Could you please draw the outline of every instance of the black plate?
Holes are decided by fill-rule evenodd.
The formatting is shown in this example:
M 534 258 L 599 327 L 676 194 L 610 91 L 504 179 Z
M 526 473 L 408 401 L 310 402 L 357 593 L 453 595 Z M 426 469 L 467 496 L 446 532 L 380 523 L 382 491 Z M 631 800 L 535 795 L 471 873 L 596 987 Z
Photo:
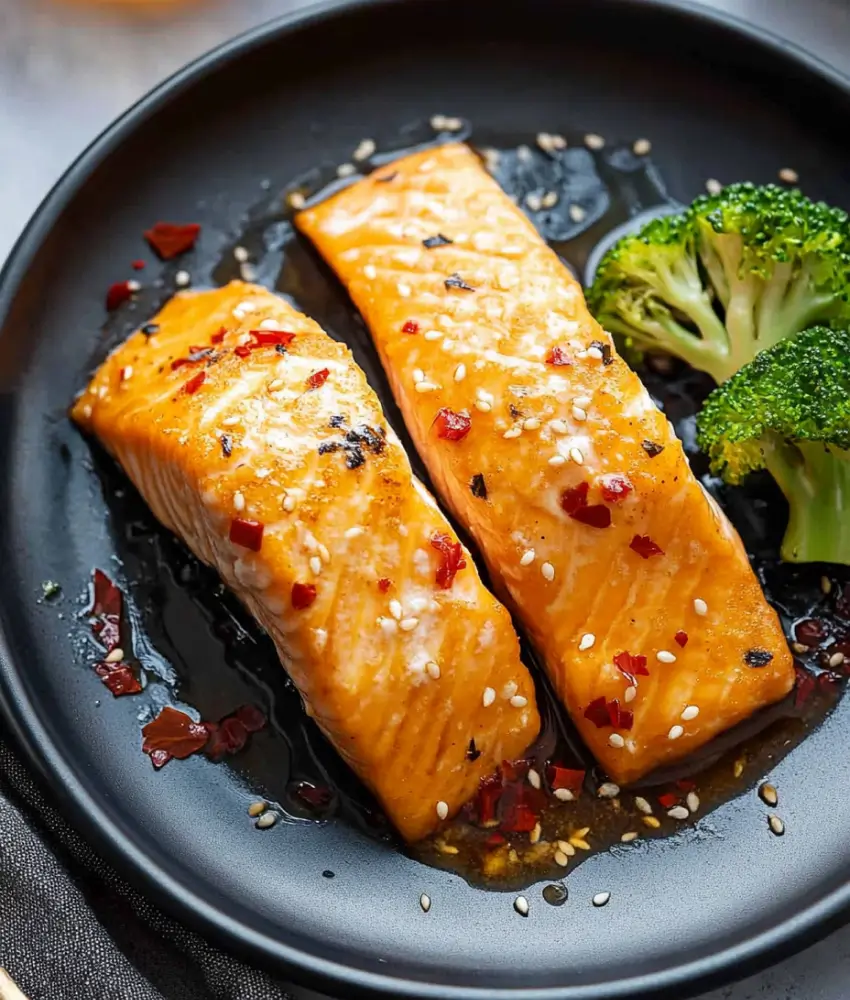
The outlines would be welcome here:
M 140 232 L 156 218 L 191 218 L 204 224 L 203 254 L 212 255 L 231 238 L 268 178 L 273 189 L 320 160 L 344 160 L 359 140 L 442 110 L 507 134 L 571 129 L 627 138 L 648 135 L 673 197 L 688 201 L 708 178 L 768 180 L 785 164 L 800 170 L 807 193 L 850 207 L 847 83 L 805 55 L 722 16 L 682 4 L 635 0 L 528 0 L 508 5 L 482 0 L 339 3 L 270 25 L 222 48 L 172 79 L 130 111 L 75 164 L 45 202 L 5 268 L 0 286 L 0 377 L 2 381 L 2 658 L 0 694 L 6 719 L 77 823 L 139 884 L 180 916 L 229 944 L 316 983 L 334 984 L 348 997 L 359 987 L 404 997 L 612 998 L 666 991 L 677 997 L 807 942 L 850 902 L 850 796 L 846 795 L 850 709 L 845 703 L 774 771 L 788 832 L 771 838 L 754 794 L 718 809 L 674 842 L 660 840 L 594 857 L 569 875 L 570 902 L 559 909 L 542 904 L 539 885 L 528 890 L 532 913 L 524 920 L 511 907 L 512 896 L 470 888 L 461 878 L 424 867 L 346 823 L 286 823 L 259 835 L 244 816 L 250 790 L 232 770 L 195 758 L 155 774 L 139 750 L 139 699 L 111 700 L 87 666 L 91 658 L 73 621 L 90 569 L 128 551 L 99 480 L 85 463 L 89 450 L 67 425 L 64 409 L 103 350 L 103 292 L 141 252 Z M 180 648 L 167 639 L 196 626 L 203 654 L 222 659 L 197 611 L 168 580 L 169 610 L 161 649 L 180 666 Z M 236 671 L 212 665 L 209 685 L 193 675 L 186 699 L 221 715 L 250 683 Z M 242 774 L 264 777 L 275 770 L 259 739 Z M 66 594 L 59 605 L 36 602 L 44 578 L 60 580 Z M 589 900 L 600 889 L 613 893 L 609 906 L 595 910 Z M 427 917 L 417 903 L 423 890 L 434 900 Z

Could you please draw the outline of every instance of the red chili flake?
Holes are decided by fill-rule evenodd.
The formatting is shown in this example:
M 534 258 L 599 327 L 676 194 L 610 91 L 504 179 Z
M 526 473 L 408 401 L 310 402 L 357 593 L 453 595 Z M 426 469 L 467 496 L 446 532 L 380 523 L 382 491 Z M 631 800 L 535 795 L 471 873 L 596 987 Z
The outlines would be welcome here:
M 234 754 L 245 746 L 251 733 L 258 732 L 266 726 L 267 719 L 264 713 L 254 705 L 246 704 L 216 723 L 204 723 L 209 732 L 209 739 L 204 749 L 205 753 L 213 759 L 218 759 L 227 754 Z
M 162 260 L 169 260 L 193 248 L 200 233 L 201 228 L 199 224 L 176 224 L 164 222 L 158 222 L 150 229 L 145 231 L 144 236 L 152 248 Z
M 643 558 L 647 559 L 655 555 L 664 554 L 663 550 L 648 536 L 640 535 L 635 535 L 630 542 L 629 547 Z
M 166 705 L 154 720 L 142 728 L 143 752 L 151 756 L 154 766 L 159 769 L 172 758 L 183 759 L 203 749 L 209 738 L 209 730 L 204 723 L 194 721 L 185 713 Z
M 507 832 L 531 832 L 537 824 L 537 815 L 527 801 L 519 796 L 517 801 L 513 802 L 505 808 L 503 818 L 500 824 L 501 829 Z
M 231 522 L 229 534 L 229 539 L 233 543 L 255 552 L 261 551 L 264 529 L 264 524 L 258 521 L 239 518 L 234 518 Z
M 599 529 L 603 529 L 608 528 L 611 524 L 611 513 L 608 507 L 599 504 L 582 507 L 570 516 L 575 520 L 588 526 Z
M 172 371 L 177 370 L 182 367 L 190 363 L 188 358 L 184 357 L 176 359 L 172 361 L 170 366 Z
M 658 796 L 658 803 L 665 809 L 671 809 L 678 803 L 679 798 L 675 793 L 669 792 Z
M 674 636 L 674 640 L 679 646 L 684 648 L 687 644 L 689 639 L 688 633 L 683 630 L 678 630 Z
M 471 419 L 469 415 L 463 412 L 458 413 L 444 406 L 438 412 L 433 423 L 437 429 L 438 437 L 452 441 L 458 441 L 462 439 L 468 434 L 471 427 Z
M 613 699 L 607 702 L 606 709 L 610 723 L 613 728 L 619 728 L 620 724 L 621 714 L 619 699 Z
M 584 712 L 584 717 L 595 724 L 598 728 L 602 728 L 612 725 L 604 696 L 600 696 L 589 704 Z
M 250 346 L 245 345 L 239 345 L 234 348 L 234 353 L 237 357 L 244 358 L 249 356 L 251 352 Z
M 281 330 L 252 330 L 248 332 L 254 340 L 254 346 L 258 347 L 265 346 L 289 346 L 295 338 L 295 333 Z
M 144 269 L 146 265 L 145 260 L 138 259 L 133 261 L 131 265 L 134 270 L 139 271 Z
M 131 298 L 138 286 L 133 286 L 127 281 L 113 283 L 107 291 L 106 300 L 106 308 L 109 312 L 114 311 Z
M 212 335 L 210 339 L 212 344 L 220 344 L 224 339 L 227 333 L 227 328 L 223 326 L 216 332 Z
M 819 619 L 812 618 L 797 623 L 794 627 L 794 636 L 796 641 L 809 647 L 817 647 L 828 635 L 828 629 L 826 623 Z
M 419 331 L 419 324 L 411 320 L 406 321 L 402 328 L 402 332 L 406 334 L 417 334 Z
M 489 847 L 494 847 L 502 845 L 506 843 L 506 839 L 505 836 L 497 831 L 495 831 L 485 840 L 485 845 Z
M 800 664 L 795 662 L 794 667 L 796 678 L 796 682 L 794 694 L 794 703 L 796 708 L 802 707 L 808 700 L 814 691 L 816 686 L 816 681 L 814 676 Z
M 586 482 L 582 482 L 574 487 L 565 489 L 562 494 L 560 503 L 562 508 L 569 516 L 573 516 L 581 509 L 587 506 L 587 499 L 589 491 L 589 484 Z
M 316 587 L 312 584 L 305 584 L 297 582 L 292 585 L 291 598 L 292 605 L 295 610 L 302 610 L 307 608 L 315 601 L 317 593 Z
M 259 731 L 266 727 L 268 721 L 266 715 L 255 705 L 248 703 L 238 708 L 234 715 L 242 724 L 249 733 L 254 733 Z
M 206 379 L 206 372 L 204 371 L 199 372 L 183 385 L 182 391 L 190 395 L 194 394 L 199 389 Z
M 633 682 L 636 676 L 649 676 L 649 672 L 647 668 L 647 658 L 642 655 L 632 655 L 628 651 L 624 651 L 617 654 L 613 657 L 613 661 L 619 670 Z
M 460 542 L 452 542 L 449 535 L 442 533 L 436 533 L 430 538 L 431 546 L 442 554 L 436 574 L 436 584 L 443 589 L 450 589 L 458 571 L 466 567 L 466 563 Z
M 319 811 L 327 809 L 333 800 L 333 796 L 330 790 L 324 786 L 314 785 L 312 782 L 302 781 L 296 784 L 293 789 L 295 796 L 311 809 Z
M 504 782 L 520 782 L 525 779 L 534 762 L 531 758 L 520 758 L 512 761 L 508 760 L 503 760 L 501 764 L 501 774 Z
M 124 663 L 116 664 L 100 663 L 95 666 L 95 672 L 101 679 L 103 683 L 115 697 L 140 693 L 142 689 L 142 685 L 128 664 Z
M 616 502 L 622 500 L 633 490 L 633 486 L 629 479 L 624 476 L 617 474 L 603 476 L 601 480 L 601 486 L 603 497 L 607 502 Z
M 104 646 L 108 653 L 120 644 L 120 623 L 123 600 L 121 592 L 101 570 L 95 569 L 93 577 L 93 604 L 87 615 L 94 619 L 91 627 L 94 635 Z
M 330 373 L 329 369 L 325 368 L 312 373 L 306 380 L 306 383 L 309 389 L 311 390 L 320 388 L 327 380 Z
M 391 581 L 387 578 L 382 578 L 378 580 L 378 587 L 381 593 L 386 593 L 390 589 L 391 585 Z
M 545 360 L 547 364 L 558 366 L 565 366 L 571 364 L 571 360 L 565 348 L 556 344 L 549 352 Z
M 489 775 L 491 779 L 495 778 L 497 783 L 485 784 L 483 778 L 477 797 L 477 816 L 479 825 L 487 825 L 496 819 L 497 806 L 503 792 L 500 775 Z
M 570 790 L 574 795 L 578 795 L 581 791 L 583 787 L 586 772 L 583 770 L 569 769 L 555 764 L 550 764 L 547 770 L 547 775 L 550 787 L 554 790 L 564 788 Z
M 622 730 L 629 731 L 631 730 L 633 726 L 634 716 L 632 711 L 620 708 L 619 711 L 619 723 L 618 728 Z

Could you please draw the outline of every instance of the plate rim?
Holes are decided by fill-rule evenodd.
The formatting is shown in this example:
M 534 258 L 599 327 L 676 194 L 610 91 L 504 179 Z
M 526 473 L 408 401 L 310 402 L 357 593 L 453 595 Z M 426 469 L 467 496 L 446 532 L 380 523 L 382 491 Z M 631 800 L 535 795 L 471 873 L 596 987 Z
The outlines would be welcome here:
M 336 990 L 343 987 L 357 993 L 415 1000 L 615 1000 L 630 997 L 689 995 L 763 968 L 775 957 L 787 958 L 842 925 L 850 908 L 850 883 L 837 887 L 784 922 L 720 951 L 688 963 L 606 984 L 511 988 L 495 992 L 490 988 L 437 985 L 359 969 L 306 952 L 246 926 L 204 902 L 164 870 L 154 866 L 110 818 L 108 810 L 93 797 L 58 752 L 21 682 L 0 620 L 0 711 L 18 748 L 60 801 L 63 813 L 121 875 L 170 914 L 229 949 L 315 988 Z M 277 16 L 217 45 L 161 81 L 100 132 L 59 177 L 16 239 L 0 271 L 0 327 L 6 321 L 21 282 L 56 221 L 94 171 L 142 125 L 190 87 L 253 50 L 346 13 L 402 4 L 407 0 L 321 0 L 306 7 Z M 727 31 L 778 59 L 791 62 L 850 99 L 850 77 L 801 46 L 728 11 L 710 8 L 694 0 L 603 0 L 614 5 L 674 17 Z

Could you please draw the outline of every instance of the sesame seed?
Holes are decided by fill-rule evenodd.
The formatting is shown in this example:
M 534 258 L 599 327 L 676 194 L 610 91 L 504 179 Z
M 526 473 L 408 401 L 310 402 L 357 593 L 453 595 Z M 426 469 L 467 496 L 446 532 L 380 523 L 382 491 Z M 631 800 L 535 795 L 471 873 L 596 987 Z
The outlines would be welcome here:
M 797 171 L 792 168 L 785 167 L 779 170 L 778 175 L 783 182 L 791 184 L 796 184 L 799 180 L 799 175 Z
M 530 210 L 535 212 L 540 210 L 542 206 L 542 200 L 541 196 L 533 192 L 527 195 L 525 199 L 525 203 Z
M 277 814 L 272 811 L 265 811 L 257 820 L 255 826 L 259 829 L 268 829 L 275 825 L 277 821 Z
M 553 149 L 553 139 L 552 135 L 546 132 L 541 132 L 537 134 L 536 141 L 538 146 L 545 152 L 551 152 Z
M 529 835 L 529 841 L 532 845 L 538 843 L 540 839 L 542 834 L 542 830 L 541 826 L 539 822 L 537 822 L 532 830 Z
M 529 784 L 536 789 L 540 789 L 541 785 L 541 779 L 539 773 L 534 768 L 530 768 L 527 775 Z
M 245 508 L 245 501 L 244 497 L 242 493 L 236 490 L 233 497 L 233 505 L 236 511 L 242 512 Z
M 694 611 L 697 615 L 704 616 L 708 613 L 708 607 L 706 602 L 699 598 L 695 598 L 693 602 Z
M 742 776 L 745 766 L 745 762 L 742 758 L 735 761 L 733 768 L 733 774 L 735 778 L 739 778 Z
M 576 223 L 581 223 L 586 217 L 586 212 L 579 204 L 570 204 L 568 211 L 571 220 Z
M 330 555 L 329 551 L 325 545 L 319 542 L 317 546 L 318 553 L 320 557 L 324 563 L 330 563 Z
M 610 892 L 606 891 L 595 894 L 592 898 L 593 906 L 599 908 L 606 906 L 610 900 L 611 896 Z
M 517 158 L 522 162 L 530 162 L 532 158 L 532 154 L 530 149 L 526 144 L 522 144 L 517 147 Z
M 425 332 L 423 336 L 426 341 L 434 341 L 442 338 L 443 335 L 441 331 L 432 329 Z
M 648 139 L 640 138 L 635 141 L 632 148 L 635 155 L 640 156 L 645 156 L 651 151 L 651 143 Z
M 440 666 L 434 661 L 429 661 L 426 665 L 426 669 L 430 677 L 435 680 L 440 678 L 441 672 Z
M 556 842 L 556 848 L 569 857 L 575 856 L 576 850 L 572 844 L 564 840 L 560 840 Z
M 510 698 L 510 703 L 512 707 L 518 708 L 522 708 L 526 706 L 528 702 L 526 697 L 519 695 L 515 695 Z
M 524 420 L 523 425 L 522 424 L 524 430 L 533 431 L 539 429 L 540 425 L 540 421 L 537 417 L 532 417 Z
M 250 263 L 244 263 L 240 265 L 240 275 L 242 279 L 247 282 L 252 282 L 256 280 L 258 272 L 255 266 Z
M 439 114 L 435 114 L 430 119 L 430 124 L 433 130 L 439 131 L 445 128 L 446 116 Z
M 553 793 L 556 799 L 560 801 L 574 801 L 574 795 L 570 789 L 564 788 L 557 788 Z
M 660 828 L 660 821 L 654 816 L 650 815 L 646 815 L 642 817 L 642 822 L 648 827 L 652 829 L 656 829 Z
M 769 826 L 772 833 L 777 836 L 782 836 L 785 832 L 785 826 L 783 821 L 779 817 L 774 814 L 771 814 L 768 819 Z
M 222 420 L 222 426 L 233 426 L 239 423 L 239 417 L 235 415 L 232 415 Z
M 461 363 L 456 368 L 454 374 L 454 379 L 457 383 L 461 381 L 466 377 L 467 371 L 465 364 Z
M 337 175 L 341 178 L 353 175 L 356 171 L 355 165 L 349 162 L 340 164 L 337 168 Z
M 422 370 L 417 368 L 413 370 L 412 375 L 413 382 L 417 384 L 420 382 L 425 380 L 425 375 Z
M 453 349 L 454 345 L 454 341 L 447 337 L 443 342 L 441 346 L 443 351 L 449 352 Z
M 371 138 L 364 138 L 357 146 L 352 155 L 352 159 L 356 161 L 362 161 L 367 159 L 373 155 L 376 149 L 376 144 Z
M 829 668 L 836 667 L 842 665 L 845 661 L 845 654 L 841 652 L 837 652 L 830 656 L 828 663 Z
M 131 279 L 126 282 L 127 289 L 131 292 L 134 293 L 138 292 L 141 288 L 140 282 Z
M 494 688 L 488 686 L 484 690 L 482 698 L 482 703 L 484 707 L 488 707 L 493 704 L 496 698 L 496 693 Z
M 398 627 L 396 622 L 393 618 L 379 617 L 378 619 L 378 623 L 384 633 L 388 634 L 392 634 L 396 632 Z
M 181 287 L 185 287 L 189 285 L 191 281 L 191 275 L 185 270 L 180 270 L 175 274 L 174 281 L 176 286 Z
M 253 818 L 256 818 L 266 811 L 268 805 L 265 801 L 259 800 L 261 801 L 256 801 L 250 804 L 248 808 L 248 815 Z
M 527 899 L 523 896 L 517 896 L 513 905 L 517 913 L 524 917 L 527 917 L 529 912 L 529 905 Z
M 624 694 L 624 699 L 625 703 L 629 703 L 633 701 L 637 695 L 637 686 L 631 685 L 625 689 Z
M 592 150 L 601 150 L 605 145 L 605 141 L 603 137 L 594 133 L 590 133 L 584 136 L 584 141 L 587 147 Z
M 592 398 L 588 396 L 582 396 L 574 398 L 574 404 L 585 409 L 590 406 L 592 402 Z
M 579 650 L 582 651 L 588 650 L 594 646 L 596 639 L 595 635 L 591 633 L 585 633 L 582 637 L 579 644 Z
M 677 658 L 674 654 L 666 650 L 661 650 L 656 653 L 656 659 L 660 662 L 667 664 L 676 662 Z
M 671 818 L 681 820 L 688 818 L 689 814 L 689 810 L 685 807 L 681 806 L 676 806 L 667 811 L 667 815 Z
M 283 387 L 284 381 L 278 378 L 271 381 L 268 386 L 268 391 L 272 392 L 276 391 Z
M 550 427 L 555 433 L 563 435 L 569 433 L 569 426 L 562 420 L 557 419 L 550 421 Z
M 445 820 L 448 815 L 449 808 L 447 802 L 441 800 L 436 803 L 436 811 L 437 815 L 440 820 Z
M 419 899 L 420 907 L 424 913 L 428 913 L 431 907 L 431 901 L 430 897 L 426 893 L 422 893 Z
M 700 711 L 698 706 L 694 705 L 688 705 L 682 712 L 680 718 L 684 721 L 691 721 L 697 717 Z
M 620 792 L 620 787 L 616 784 L 612 782 L 605 782 L 599 786 L 597 793 L 598 797 L 603 798 L 614 798 L 618 796 Z
M 522 426 L 515 426 L 505 431 L 502 438 L 509 439 L 514 439 L 519 437 L 522 433 Z
M 800 655 L 806 654 L 809 648 L 805 645 L 801 643 L 797 642 L 793 642 L 791 645 L 792 650 L 796 653 Z
M 296 191 L 289 194 L 288 200 L 291 207 L 297 210 L 303 208 L 306 203 L 305 196 L 300 192 Z
M 407 632 L 415 630 L 419 624 L 419 619 L 416 617 L 408 617 L 400 620 L 399 623 L 399 628 L 403 631 Z
M 412 291 L 411 287 L 407 284 L 403 282 L 397 282 L 397 290 L 400 296 L 405 297 L 405 298 L 410 296 Z
M 625 740 L 620 734 L 616 733 L 609 734 L 608 743 L 612 748 L 621 749 L 625 746 Z
M 692 813 L 696 813 L 700 806 L 700 800 L 698 795 L 693 790 L 687 794 L 686 801 L 688 809 Z
M 582 408 L 576 405 L 572 406 L 572 415 L 575 420 L 579 422 L 583 422 L 587 419 L 587 415 L 586 411 Z
M 602 352 L 599 348 L 595 347 L 591 347 L 587 349 L 586 354 L 589 357 L 595 360 L 602 361 L 604 356 Z
M 426 381 L 421 381 L 415 384 L 415 390 L 420 393 L 425 393 L 435 391 L 440 387 L 433 383 Z
M 559 134 L 552 134 L 550 137 L 552 147 L 557 150 L 564 150 L 567 146 L 567 141 L 565 137 Z
M 516 694 L 518 687 L 517 683 L 514 681 L 510 681 L 503 687 L 503 695 L 505 698 L 509 698 Z
M 104 662 L 111 664 L 119 662 L 124 659 L 124 650 L 120 647 L 114 647 L 106 656 Z
M 651 815 L 653 810 L 651 805 L 647 799 L 641 796 L 636 796 L 634 801 L 637 809 L 644 814 Z
M 430 603 L 428 599 L 424 597 L 418 597 L 410 600 L 410 606 L 411 610 L 414 614 L 418 614 L 426 609 Z
M 554 455 L 548 460 L 548 464 L 552 466 L 561 466 L 566 464 L 566 458 L 561 455 Z
M 527 566 L 531 564 L 535 559 L 536 553 L 534 549 L 527 549 L 523 554 L 520 559 L 520 566 Z
M 623 833 L 620 839 L 622 843 L 630 843 L 637 839 L 639 835 L 636 831 Z
M 125 366 L 121 371 L 121 381 L 127 381 L 132 377 L 133 373 L 133 366 Z
M 576 447 L 572 447 L 569 452 L 569 457 L 574 463 L 578 465 L 582 465 L 584 461 L 584 457 L 581 451 Z
M 668 731 L 668 739 L 675 740 L 679 738 L 683 735 L 684 731 L 683 727 L 680 725 L 675 725 Z
M 492 408 L 491 404 L 485 400 L 479 399 L 474 403 L 477 409 L 482 412 L 490 412 Z
M 544 578 L 545 579 L 550 582 L 554 579 L 555 573 L 554 566 L 549 562 L 544 562 L 541 566 L 541 572 Z
M 244 246 L 236 246 L 233 251 L 233 255 L 236 261 L 242 263 L 246 262 L 249 257 L 249 252 Z
M 832 583 L 830 579 L 826 576 L 822 576 L 820 581 L 821 589 L 824 594 L 829 594 L 832 589 Z
M 774 808 L 778 803 L 778 794 L 776 788 L 772 785 L 768 783 L 764 783 L 759 788 L 759 795 L 766 804 Z
M 708 178 L 705 183 L 705 187 L 707 192 L 712 195 L 716 195 L 721 192 L 723 186 L 720 181 L 714 178 Z
M 555 863 L 561 867 L 567 867 L 569 863 L 569 859 L 566 853 L 561 850 L 556 850 L 554 854 L 554 859 Z
M 319 556 L 312 556 L 309 561 L 309 565 L 311 572 L 315 575 L 319 575 L 322 570 L 322 562 Z
M 286 495 L 283 500 L 282 504 L 283 508 L 286 512 L 291 512 L 295 509 L 296 503 L 296 498 L 292 495 Z
M 557 192 L 553 190 L 546 193 L 541 200 L 541 204 L 543 208 L 548 209 L 555 207 L 559 200 L 559 196 Z
M 396 620 L 400 620 L 403 615 L 403 611 L 401 603 L 398 600 L 394 599 L 389 602 L 389 609 L 391 614 Z

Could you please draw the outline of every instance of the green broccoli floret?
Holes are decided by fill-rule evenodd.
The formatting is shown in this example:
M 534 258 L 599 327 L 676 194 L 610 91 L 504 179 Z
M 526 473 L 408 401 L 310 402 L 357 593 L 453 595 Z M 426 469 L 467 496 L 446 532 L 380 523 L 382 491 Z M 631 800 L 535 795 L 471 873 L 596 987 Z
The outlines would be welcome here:
M 626 338 L 626 347 L 662 350 L 677 356 L 721 383 L 762 351 L 814 324 L 842 325 L 850 321 L 850 223 L 845 212 L 810 200 L 795 190 L 742 183 L 728 186 L 718 194 L 699 197 L 685 212 L 653 220 L 638 233 L 619 240 L 602 259 L 587 297 L 591 310 L 605 328 Z
M 738 484 L 750 472 L 767 468 L 788 500 L 790 516 L 780 555 L 788 562 L 831 562 L 850 565 L 850 331 L 815 326 L 758 354 L 755 359 L 710 394 L 698 418 L 699 443 L 710 459 L 712 470 L 730 484 Z

